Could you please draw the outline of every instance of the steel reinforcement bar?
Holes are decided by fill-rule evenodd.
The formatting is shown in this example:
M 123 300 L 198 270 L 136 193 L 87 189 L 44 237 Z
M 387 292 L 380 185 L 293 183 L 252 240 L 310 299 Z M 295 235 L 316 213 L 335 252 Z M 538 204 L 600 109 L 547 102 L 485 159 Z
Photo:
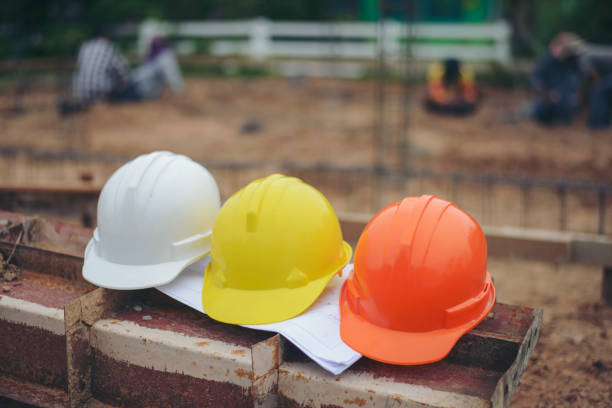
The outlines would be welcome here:
M 488 174 L 484 173 L 448 172 L 439 172 L 426 169 L 395 169 L 372 166 L 342 166 L 326 163 L 275 162 L 260 161 L 221 161 L 207 160 L 201 163 L 212 171 L 243 171 L 260 170 L 268 172 L 277 171 L 293 174 L 313 174 L 317 177 L 331 177 L 336 175 L 349 178 L 367 177 L 376 181 L 375 191 L 378 196 L 383 186 L 389 183 L 401 184 L 413 180 L 434 180 L 451 184 L 451 196 L 455 195 L 459 184 L 476 184 L 488 189 L 500 185 L 520 188 L 520 203 L 523 213 L 523 227 L 527 227 L 531 207 L 530 192 L 536 189 L 544 189 L 555 194 L 560 210 L 558 225 L 559 230 L 566 231 L 568 222 L 568 209 L 567 200 L 570 193 L 590 193 L 596 195 L 597 233 L 606 234 L 607 211 L 609 202 L 608 195 L 612 194 L 612 183 L 598 183 L 582 180 L 569 180 Z M 44 160 L 66 160 L 78 162 L 89 162 L 114 163 L 118 166 L 132 157 L 100 153 L 87 153 L 70 150 L 49 151 L 25 146 L 0 146 L 0 156 L 11 157 L 22 155 L 29 158 Z M 0 186 L 0 194 L 6 194 L 16 191 L 24 192 L 28 189 L 42 191 L 39 187 Z M 51 193 L 51 188 L 45 193 Z M 456 196 L 450 199 L 456 201 Z

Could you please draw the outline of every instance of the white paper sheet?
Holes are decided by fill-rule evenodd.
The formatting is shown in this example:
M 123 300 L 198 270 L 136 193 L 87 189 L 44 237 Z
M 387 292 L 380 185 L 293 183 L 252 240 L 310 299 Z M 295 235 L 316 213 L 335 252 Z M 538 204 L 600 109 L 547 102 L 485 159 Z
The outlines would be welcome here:
M 335 276 L 315 303 L 306 311 L 298 316 L 283 322 L 261 325 L 244 325 L 250 328 L 269 331 L 278 332 L 295 345 L 314 361 L 329 372 L 337 375 L 344 371 L 359 359 L 361 355 L 347 346 L 340 338 L 339 327 L 340 317 L 338 303 L 340 289 L 344 280 L 352 269 L 352 265 L 347 265 L 343 272 L 342 277 Z M 184 304 L 204 313 L 201 300 L 205 268 L 210 258 L 207 257 L 186 268 L 173 282 L 156 288 L 160 291 Z

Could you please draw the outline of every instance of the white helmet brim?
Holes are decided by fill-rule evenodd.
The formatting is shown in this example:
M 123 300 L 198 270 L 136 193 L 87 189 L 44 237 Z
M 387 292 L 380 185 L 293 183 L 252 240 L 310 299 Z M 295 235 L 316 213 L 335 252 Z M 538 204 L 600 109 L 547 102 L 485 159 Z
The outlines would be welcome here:
M 99 256 L 95 248 L 95 243 L 92 238 L 88 244 L 85 253 L 85 258 L 82 272 L 84 279 L 97 286 L 110 289 L 121 290 L 131 290 L 151 288 L 167 284 L 174 280 L 185 268 L 208 254 L 208 252 L 186 259 L 155 264 L 147 265 L 132 265 L 113 263 Z

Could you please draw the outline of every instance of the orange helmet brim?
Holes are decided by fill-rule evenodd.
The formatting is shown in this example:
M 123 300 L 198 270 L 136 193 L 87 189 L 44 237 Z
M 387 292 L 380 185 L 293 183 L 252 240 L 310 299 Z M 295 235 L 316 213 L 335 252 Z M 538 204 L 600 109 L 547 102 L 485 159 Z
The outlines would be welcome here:
M 495 291 L 494 286 L 490 284 L 489 298 L 484 307 L 474 319 L 455 327 L 445 328 L 427 332 L 407 332 L 389 329 L 375 325 L 364 318 L 352 309 L 347 298 L 347 286 L 345 281 L 340 296 L 340 332 L 342 340 L 350 347 L 367 357 L 384 363 L 400 365 L 418 365 L 431 363 L 439 361 L 446 357 L 460 338 L 477 325 L 489 314 L 495 303 Z M 487 271 L 487 280 L 491 279 Z

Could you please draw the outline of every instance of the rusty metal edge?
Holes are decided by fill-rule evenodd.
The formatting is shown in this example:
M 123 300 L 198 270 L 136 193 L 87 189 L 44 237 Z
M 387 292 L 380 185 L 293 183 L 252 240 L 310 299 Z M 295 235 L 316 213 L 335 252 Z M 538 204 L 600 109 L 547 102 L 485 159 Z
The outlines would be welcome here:
M 89 330 L 95 321 L 101 318 L 103 313 L 115 307 L 118 297 L 127 293 L 123 292 L 111 291 L 103 289 L 97 289 L 80 297 L 66 306 L 65 311 L 65 328 L 67 340 L 67 349 L 83 339 L 89 341 Z M 492 399 L 497 406 L 506 406 L 510 399 L 527 364 L 527 358 L 537 342 L 543 312 L 539 309 L 534 311 L 534 319 L 522 342 L 516 358 L 512 366 L 504 375 L 503 380 L 499 382 Z M 88 373 L 75 367 L 77 359 L 84 357 L 71 355 L 72 349 L 68 352 L 68 368 L 72 373 L 72 385 L 69 392 L 70 406 L 80 406 L 91 397 L 91 392 L 87 393 L 87 389 L 75 384 L 84 377 L 87 383 Z M 278 379 L 278 368 L 282 361 L 282 339 L 277 335 L 271 346 L 276 350 L 272 356 L 276 353 L 275 365 L 260 376 L 253 375 L 253 387 L 258 388 L 265 387 L 263 380 L 268 380 L 275 370 Z M 18 245 L 18 252 L 32 253 L 41 258 L 58 258 L 60 262 L 67 260 L 77 266 L 79 271 L 82 264 L 82 258 L 58 253 L 42 249 Z M 274 406 L 274 399 L 267 398 L 277 389 L 273 388 L 267 389 L 263 388 L 262 398 L 258 398 L 258 406 Z M 12 244 L 0 243 L 0 248 L 12 248 Z M 268 347 L 271 338 L 253 346 L 252 351 L 257 346 L 265 342 Z M 255 364 L 253 359 L 253 369 Z
M 21 244 L 16 245 L 6 242 L 0 242 L 0 250 L 5 253 L 10 253 L 15 246 L 16 250 L 13 258 L 15 264 L 25 269 L 29 269 L 35 272 L 43 273 L 57 276 L 89 286 L 93 289 L 95 286 L 87 282 L 82 278 L 81 273 L 84 258 L 76 256 L 28 246 Z M 61 273 L 57 270 L 60 265 Z
M 64 307 L 64 314 L 67 360 L 67 372 L 69 407 L 80 407 L 92 396 L 91 389 L 91 353 L 90 336 L 91 326 L 107 312 L 114 308 L 127 296 L 129 292 L 112 291 L 102 288 L 98 288 L 74 300 Z
M 255 344 L 251 347 L 252 369 L 253 374 L 252 385 L 252 393 L 254 401 L 254 407 L 261 408 L 272 408 L 278 406 L 278 369 L 282 361 L 284 346 L 284 339 L 279 333 L 272 337 Z
M 117 297 L 117 291 L 111 291 L 104 289 L 99 289 L 72 302 L 66 309 L 66 319 L 68 350 L 70 407 L 74 407 L 86 405 L 97 406 L 98 402 L 92 392 L 91 385 L 91 366 L 83 364 L 83 361 L 91 362 L 93 350 L 97 347 L 92 343 L 93 330 L 100 330 L 103 315 L 116 309 L 121 302 L 126 302 L 130 292 L 123 292 Z M 236 373 L 242 377 L 249 379 L 249 386 L 254 408 L 262 408 L 274 407 L 278 405 L 277 400 L 278 366 L 282 360 L 283 342 L 282 337 L 278 334 L 250 346 L 249 373 Z M 146 340 L 142 343 L 149 345 L 156 342 L 147 342 L 149 331 L 158 329 L 142 327 L 142 332 L 138 336 Z M 87 340 L 87 352 L 74 353 L 74 345 Z M 167 329 L 170 339 L 174 338 L 180 343 L 186 337 Z M 163 371 L 155 368 L 145 367 L 150 370 Z M 138 333 L 132 328 L 132 335 Z M 128 360 L 129 364 L 138 364 Z M 236 372 L 241 371 L 239 367 Z
M 500 379 L 491 398 L 493 407 L 509 407 L 511 399 L 519 384 L 522 376 L 528 364 L 529 358 L 537 343 L 540 335 L 543 315 L 543 310 L 540 308 L 533 310 L 533 320 L 523 339 L 514 362 Z
M 0 193 L 33 193 L 56 194 L 66 194 L 91 195 L 97 200 L 102 188 L 98 186 L 75 186 L 55 185 L 57 186 L 44 185 L 0 184 Z
M 28 382 L 21 379 L 17 380 L 11 377 L 4 375 L 0 375 L 0 395 L 18 402 L 45 408 L 60 408 L 68 407 L 68 393 L 62 390 Z
M 529 229 L 514 227 L 498 227 L 484 226 L 483 230 L 489 242 L 489 255 L 499 257 L 517 257 L 540 261 L 581 263 L 595 265 L 612 265 L 612 237 L 599 235 L 548 230 Z M 361 233 L 371 218 L 371 214 L 340 212 L 338 216 L 345 240 L 356 243 Z M 82 188 L 28 187 L 23 187 L 23 191 L 42 193 L 74 194 L 91 196 L 91 200 L 96 200 L 99 193 L 99 188 L 90 187 Z M 0 192 L 10 191 L 14 187 L 0 186 Z

